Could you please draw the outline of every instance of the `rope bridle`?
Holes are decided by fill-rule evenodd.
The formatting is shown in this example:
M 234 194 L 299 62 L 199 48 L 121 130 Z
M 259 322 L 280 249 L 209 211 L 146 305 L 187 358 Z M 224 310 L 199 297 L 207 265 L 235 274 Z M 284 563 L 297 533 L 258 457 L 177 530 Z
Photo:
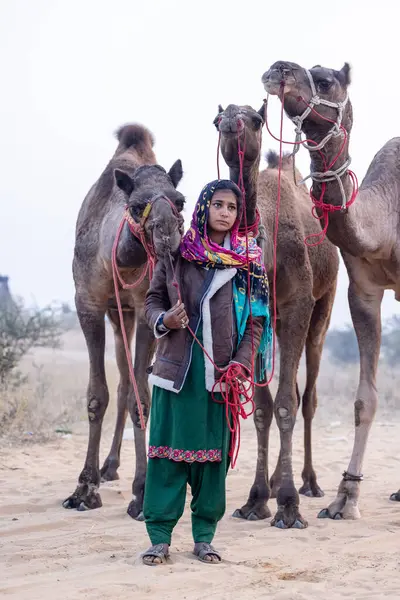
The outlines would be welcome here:
M 271 131 L 268 124 L 267 110 L 269 93 L 266 98 L 264 110 L 266 127 L 269 134 L 277 141 L 294 146 L 292 154 L 293 160 L 293 177 L 296 185 L 300 185 L 310 178 L 315 182 L 321 185 L 320 197 L 316 198 L 313 194 L 313 187 L 310 191 L 310 196 L 313 206 L 312 212 L 314 217 L 323 222 L 321 232 L 307 235 L 304 241 L 308 247 L 316 246 L 323 242 L 326 236 L 329 224 L 329 215 L 338 211 L 345 212 L 354 202 L 358 193 L 358 182 L 355 173 L 348 168 L 350 164 L 350 158 L 346 159 L 343 165 L 333 170 L 335 164 L 344 151 L 348 138 L 348 134 L 342 123 L 343 112 L 348 100 L 348 94 L 342 102 L 331 102 L 319 97 L 311 73 L 305 69 L 311 86 L 312 98 L 308 103 L 301 95 L 298 100 L 304 102 L 307 108 L 300 116 L 289 117 L 296 126 L 296 138 L 294 142 L 283 141 L 281 135 L 278 139 Z M 324 168 L 324 172 L 312 172 L 300 182 L 296 182 L 295 161 L 295 155 L 301 145 L 311 152 L 315 150 L 319 154 Z M 321 120 L 333 124 L 326 136 L 318 143 L 311 139 L 303 140 L 301 136 L 304 121 L 311 112 Z M 326 184 L 332 181 L 337 181 L 340 190 L 342 201 L 340 205 L 331 204 L 324 201 L 326 190 Z M 339 135 L 343 138 L 340 149 L 328 165 L 322 150 L 330 139 Z M 338 113 L 336 120 L 328 119 L 314 108 L 319 104 L 325 105 L 337 109 Z M 347 199 L 342 180 L 344 175 L 349 175 L 353 188 L 349 199 Z M 284 105 L 284 92 L 285 82 L 282 78 L 281 85 L 281 104 Z M 322 210 L 322 217 L 316 213 L 316 209 Z M 315 242 L 309 243 L 314 238 Z
M 293 169 L 295 182 L 295 155 L 299 150 L 301 145 L 310 152 L 321 151 L 331 139 L 343 135 L 343 129 L 342 125 L 343 113 L 349 98 L 348 93 L 343 101 L 339 102 L 334 102 L 326 100 L 320 97 L 317 92 L 313 77 L 310 71 L 305 69 L 310 84 L 312 96 L 309 102 L 304 101 L 307 106 L 303 113 L 299 116 L 289 117 L 295 125 L 295 144 L 293 152 Z M 302 128 L 305 120 L 314 110 L 314 106 L 323 105 L 337 110 L 337 117 L 326 135 L 319 144 L 312 145 L 307 143 L 307 140 L 302 140 Z M 349 156 L 343 164 L 336 169 L 331 168 L 324 172 L 318 172 L 314 171 L 297 183 L 297 185 L 301 185 L 310 178 L 317 183 L 326 183 L 336 181 L 339 186 L 342 198 L 342 211 L 346 210 L 347 200 L 346 193 L 343 186 L 342 177 L 346 174 L 351 163 L 351 159 Z

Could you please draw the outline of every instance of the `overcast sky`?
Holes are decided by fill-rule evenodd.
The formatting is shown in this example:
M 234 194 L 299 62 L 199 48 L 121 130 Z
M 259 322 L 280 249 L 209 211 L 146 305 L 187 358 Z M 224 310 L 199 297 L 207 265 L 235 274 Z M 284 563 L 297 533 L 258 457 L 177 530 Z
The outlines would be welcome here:
M 399 113 L 400 78 L 398 66 L 399 44 L 398 13 L 391 1 L 275 2 L 261 1 L 117 0 L 0 0 L 0 152 L 1 168 L 0 191 L 0 273 L 9 275 L 12 292 L 43 304 L 57 298 L 73 303 L 74 291 L 71 269 L 76 217 L 83 198 L 108 161 L 117 146 L 112 132 L 124 122 L 140 122 L 155 133 L 157 161 L 168 169 L 177 158 L 182 158 L 185 174 L 180 188 L 187 197 L 187 219 L 203 184 L 216 177 L 216 151 L 217 135 L 212 122 L 219 104 L 249 104 L 258 109 L 265 95 L 260 77 L 276 59 L 294 61 L 308 67 L 318 64 L 338 69 L 348 60 L 353 70 L 350 93 L 355 115 L 350 147 L 353 168 L 361 181 L 373 156 L 388 139 L 400 134 Z M 350 320 L 347 304 L 347 275 L 342 265 L 332 323 L 337 326 Z M 400 311 L 392 292 L 386 292 L 383 310 L 385 317 Z M 275 131 L 279 130 L 279 102 L 273 97 L 270 118 Z M 308 173 L 309 159 L 305 150 L 300 150 L 298 164 L 303 173 Z M 277 148 L 277 144 L 264 132 L 263 149 Z M 285 137 L 293 138 L 293 126 L 286 120 Z

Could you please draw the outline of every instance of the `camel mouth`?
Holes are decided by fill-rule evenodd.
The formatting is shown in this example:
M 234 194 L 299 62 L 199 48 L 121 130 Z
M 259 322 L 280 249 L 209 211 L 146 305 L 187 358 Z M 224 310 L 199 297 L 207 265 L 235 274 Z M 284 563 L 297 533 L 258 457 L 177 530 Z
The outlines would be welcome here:
M 230 119 L 232 118 L 226 118 L 220 120 L 219 126 L 219 130 L 222 135 L 232 137 L 236 136 L 244 131 L 245 127 L 243 120 L 239 118 Z
M 262 78 L 262 82 L 267 93 L 274 95 L 280 96 L 282 93 L 282 87 L 284 90 L 284 95 L 290 92 L 296 84 L 296 80 L 293 74 L 286 71 L 285 73 L 277 69 L 275 69 L 264 74 Z

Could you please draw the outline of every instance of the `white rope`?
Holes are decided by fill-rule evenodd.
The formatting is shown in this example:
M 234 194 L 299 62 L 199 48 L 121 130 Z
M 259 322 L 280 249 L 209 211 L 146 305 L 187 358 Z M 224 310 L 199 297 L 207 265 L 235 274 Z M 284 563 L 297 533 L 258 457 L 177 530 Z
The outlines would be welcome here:
M 299 150 L 301 145 L 310 152 L 319 151 L 334 137 L 341 136 L 342 132 L 340 128 L 342 123 L 343 113 L 349 98 L 348 93 L 343 101 L 339 102 L 332 102 L 322 98 L 318 95 L 312 75 L 310 71 L 306 70 L 310 85 L 312 96 L 305 111 L 299 116 L 290 117 L 295 126 L 295 146 L 292 154 L 293 160 L 293 173 L 294 181 L 297 186 L 302 184 L 310 178 L 319 183 L 324 183 L 333 181 L 337 181 L 342 197 L 342 210 L 346 209 L 347 199 L 342 180 L 351 162 L 350 156 L 343 165 L 334 170 L 332 169 L 323 173 L 317 172 L 312 172 L 298 183 L 296 182 L 295 163 L 295 155 Z M 304 121 L 309 116 L 314 106 L 323 105 L 334 108 L 339 112 L 336 121 L 326 135 L 318 145 L 311 145 L 302 139 L 302 129 Z

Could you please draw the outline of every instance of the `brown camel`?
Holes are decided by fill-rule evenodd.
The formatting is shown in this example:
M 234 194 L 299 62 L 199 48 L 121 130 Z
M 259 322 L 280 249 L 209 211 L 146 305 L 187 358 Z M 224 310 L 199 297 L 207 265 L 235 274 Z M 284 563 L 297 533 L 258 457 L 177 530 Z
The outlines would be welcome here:
M 396 299 L 400 300 L 400 236 L 399 232 L 400 188 L 400 137 L 388 141 L 375 156 L 365 176 L 354 204 L 347 208 L 329 213 L 328 237 L 340 249 L 349 277 L 348 299 L 360 353 L 360 377 L 355 403 L 355 436 L 352 456 L 338 488 L 336 499 L 320 513 L 320 517 L 355 519 L 360 517 L 358 505 L 363 460 L 369 432 L 377 407 L 376 373 L 380 348 L 381 330 L 380 308 L 385 288 L 394 290 Z M 338 155 L 344 142 L 343 152 L 327 175 L 320 154 L 311 149 L 312 190 L 315 198 L 320 198 L 322 184 L 326 185 L 324 202 L 339 207 L 346 204 L 353 192 L 352 179 L 349 173 L 349 137 L 345 142 L 340 123 L 350 135 L 353 120 L 352 107 L 347 95 L 351 69 L 347 63 L 338 71 L 317 66 L 309 71 L 294 63 L 278 61 L 261 77 L 266 90 L 271 94 L 278 95 L 284 103 L 285 112 L 296 124 L 298 131 L 302 130 L 307 138 L 318 142 L 327 165 Z M 390 497 L 400 502 L 400 490 Z M 310 103 L 316 110 L 306 110 Z M 323 119 L 319 115 L 331 120 L 335 125 Z
M 89 438 L 87 455 L 75 492 L 63 502 L 64 507 L 82 510 L 99 508 L 102 504 L 98 490 L 101 480 L 113 480 L 118 478 L 122 437 L 128 409 L 134 425 L 136 468 L 132 488 L 133 498 L 127 510 L 132 518 L 142 519 L 142 508 L 147 460 L 146 456 L 145 431 L 140 429 L 137 403 L 130 380 L 113 285 L 111 256 L 113 243 L 127 203 L 132 220 L 138 222 L 150 200 L 151 209 L 144 227 L 147 239 L 152 241 L 157 255 L 178 250 L 183 219 L 173 209 L 167 198 L 182 212 L 185 197 L 175 189 L 182 177 L 181 160 L 176 161 L 168 173 L 157 164 L 153 149 L 153 137 L 148 130 L 140 125 L 125 125 L 117 133 L 119 144 L 113 157 L 84 200 L 77 219 L 73 270 L 76 292 L 75 298 L 78 315 L 88 348 L 90 363 L 90 374 L 87 395 L 89 426 Z M 144 320 L 144 301 L 149 282 L 148 276 L 134 290 L 121 290 L 124 320 L 129 346 L 136 328 L 134 369 L 141 403 L 147 421 L 150 404 L 147 369 L 151 361 L 155 344 L 153 333 Z M 116 358 L 120 375 L 117 418 L 111 450 L 100 472 L 99 465 L 99 451 L 102 423 L 109 399 L 104 363 L 106 313 L 114 330 Z M 117 262 L 122 276 L 128 284 L 137 280 L 147 262 L 147 256 L 143 246 L 125 223 L 117 250 Z
M 311 427 L 317 404 L 316 384 L 325 336 L 328 328 L 335 294 L 338 269 L 338 252 L 328 240 L 317 247 L 308 249 L 304 243 L 305 235 L 320 232 L 320 226 L 310 213 L 307 187 L 303 184 L 298 187 L 293 183 L 293 158 L 284 156 L 281 183 L 281 198 L 277 244 L 277 268 L 276 285 L 277 307 L 277 330 L 280 352 L 279 385 L 274 404 L 268 387 L 257 388 L 255 396 L 256 408 L 254 417 L 258 441 L 258 454 L 255 478 L 246 505 L 235 511 L 234 516 L 254 520 L 271 516 L 267 504 L 270 495 L 277 497 L 278 510 L 271 524 L 281 528 L 292 527 L 302 528 L 308 524 L 299 513 L 299 497 L 294 485 L 292 467 L 292 433 L 300 397 L 296 382 L 298 367 L 302 352 L 306 347 L 307 377 L 306 386 L 302 399 L 302 408 L 304 419 L 304 468 L 302 473 L 303 485 L 299 491 L 308 496 L 323 496 L 318 484 L 312 462 Z M 263 110 L 258 113 L 249 106 L 229 105 L 224 112 L 221 106 L 214 122 L 221 135 L 221 151 L 230 170 L 230 177 L 237 183 L 239 178 L 238 138 L 244 151 L 244 179 L 248 223 L 255 221 L 255 209 L 258 208 L 266 235 L 262 242 L 272 293 L 273 269 L 273 241 L 278 184 L 278 156 L 273 152 L 268 153 L 268 168 L 259 173 Z M 268 448 L 269 430 L 274 410 L 281 435 L 281 450 L 277 466 L 269 483 L 268 479 Z M 297 171 L 297 180 L 302 178 Z

